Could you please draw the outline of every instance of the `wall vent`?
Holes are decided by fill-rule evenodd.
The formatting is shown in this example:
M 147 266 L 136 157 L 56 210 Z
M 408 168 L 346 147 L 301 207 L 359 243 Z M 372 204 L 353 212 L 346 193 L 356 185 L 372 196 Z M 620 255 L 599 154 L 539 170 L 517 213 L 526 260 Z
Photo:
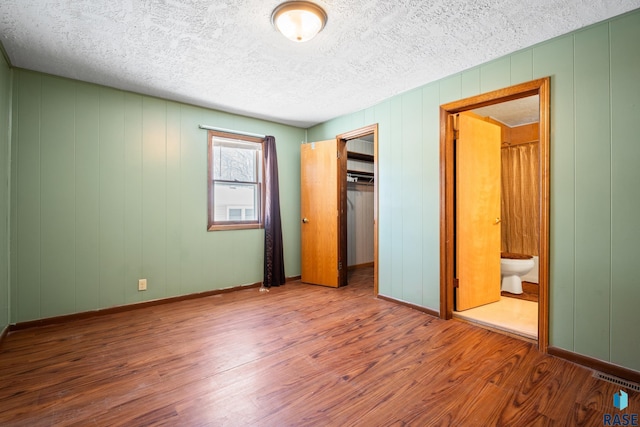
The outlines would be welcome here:
M 595 370 L 593 375 L 595 378 L 609 382 L 625 388 L 633 390 L 640 393 L 640 384 L 639 384 L 604 373 L 596 371 Z

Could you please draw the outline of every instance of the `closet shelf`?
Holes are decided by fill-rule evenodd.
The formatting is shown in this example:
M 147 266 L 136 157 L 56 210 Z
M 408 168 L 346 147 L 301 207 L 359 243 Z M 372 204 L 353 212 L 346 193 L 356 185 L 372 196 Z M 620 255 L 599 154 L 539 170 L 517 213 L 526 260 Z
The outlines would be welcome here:
M 374 157 L 373 155 L 355 152 L 348 151 L 347 154 L 347 159 L 366 161 L 370 162 L 374 162 Z
M 361 171 L 353 170 L 347 170 L 347 174 L 355 176 L 371 178 L 374 178 L 374 173 L 370 172 Z

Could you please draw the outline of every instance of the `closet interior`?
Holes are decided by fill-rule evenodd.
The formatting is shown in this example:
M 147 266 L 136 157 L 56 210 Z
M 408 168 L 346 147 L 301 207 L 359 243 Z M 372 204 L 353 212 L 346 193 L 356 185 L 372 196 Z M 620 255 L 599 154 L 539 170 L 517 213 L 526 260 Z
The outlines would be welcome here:
M 373 266 L 374 258 L 374 183 L 375 176 L 374 169 L 374 144 L 373 134 L 356 139 L 347 140 L 347 264 L 348 268 L 353 268 Z

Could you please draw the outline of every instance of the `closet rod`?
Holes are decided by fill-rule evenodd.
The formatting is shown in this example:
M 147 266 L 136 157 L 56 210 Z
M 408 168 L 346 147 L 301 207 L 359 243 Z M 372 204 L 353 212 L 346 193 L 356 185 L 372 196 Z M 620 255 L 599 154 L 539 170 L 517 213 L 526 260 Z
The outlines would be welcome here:
M 265 138 L 265 135 L 247 132 L 234 130 L 223 128 L 205 125 L 199 125 L 200 130 L 201 129 L 210 130 L 228 133 L 232 133 L 233 134 L 246 136 L 260 138 Z
M 348 172 L 347 175 L 347 179 L 349 183 L 355 183 L 364 184 L 366 183 L 373 184 L 374 180 L 374 178 L 373 174 L 369 174 L 354 172 Z M 363 178 L 370 181 L 349 181 L 350 176 L 352 178 Z

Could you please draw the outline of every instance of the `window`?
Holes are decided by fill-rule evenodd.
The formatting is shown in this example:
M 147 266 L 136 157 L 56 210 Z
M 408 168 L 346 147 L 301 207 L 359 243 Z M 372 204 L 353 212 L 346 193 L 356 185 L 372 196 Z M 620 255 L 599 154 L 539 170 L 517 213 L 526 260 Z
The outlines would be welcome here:
M 257 138 L 215 131 L 208 131 L 209 168 L 208 187 L 209 187 L 208 230 L 220 230 L 254 228 L 261 228 L 263 224 L 263 161 L 262 140 Z

